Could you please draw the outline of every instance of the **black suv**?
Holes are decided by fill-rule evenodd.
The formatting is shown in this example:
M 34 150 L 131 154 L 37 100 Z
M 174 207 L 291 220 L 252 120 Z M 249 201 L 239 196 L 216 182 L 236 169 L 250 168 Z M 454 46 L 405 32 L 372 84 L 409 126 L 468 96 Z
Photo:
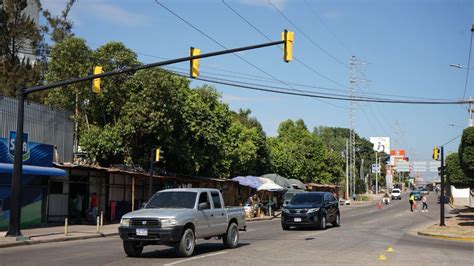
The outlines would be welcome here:
M 293 197 L 288 205 L 283 208 L 281 219 L 282 230 L 289 230 L 291 226 L 297 227 L 304 226 L 315 226 L 319 229 L 323 230 L 326 229 L 326 223 L 331 222 L 334 227 L 340 226 L 340 218 L 339 205 L 337 200 L 330 192 L 311 192 L 307 193 L 301 193 L 297 194 Z

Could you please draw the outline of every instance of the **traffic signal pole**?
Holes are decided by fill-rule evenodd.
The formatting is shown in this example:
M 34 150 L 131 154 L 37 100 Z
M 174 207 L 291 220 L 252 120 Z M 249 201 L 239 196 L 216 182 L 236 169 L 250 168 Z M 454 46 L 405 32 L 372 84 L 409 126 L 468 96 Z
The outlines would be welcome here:
M 445 188 L 444 175 L 444 147 L 442 146 L 440 147 L 441 165 L 441 184 L 440 203 L 440 226 L 445 226 L 445 202 L 444 203 L 445 196 L 444 192 Z
M 21 179 L 23 166 L 22 163 L 23 129 L 24 117 L 24 102 L 28 94 L 60 87 L 65 87 L 69 85 L 101 78 L 127 73 L 135 72 L 141 70 L 183 62 L 198 59 L 233 53 L 249 50 L 284 44 L 284 60 L 288 63 L 292 58 L 287 56 L 291 53 L 293 38 L 291 34 L 291 39 L 287 40 L 288 33 L 285 29 L 284 40 L 248 46 L 208 53 L 174 59 L 133 67 L 120 69 L 108 72 L 90 75 L 83 77 L 71 79 L 44 85 L 27 88 L 20 88 L 17 94 L 18 103 L 17 126 L 14 155 L 14 165 L 12 178 L 9 225 L 7 234 L 4 236 L 15 237 L 22 236 L 20 229 L 21 221 Z M 289 54 L 287 50 L 291 51 Z

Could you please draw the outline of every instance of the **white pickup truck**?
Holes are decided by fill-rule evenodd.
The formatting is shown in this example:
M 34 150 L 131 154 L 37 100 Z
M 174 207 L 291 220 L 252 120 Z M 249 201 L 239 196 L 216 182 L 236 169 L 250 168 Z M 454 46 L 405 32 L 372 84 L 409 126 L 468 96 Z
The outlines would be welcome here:
M 137 257 L 141 255 L 144 245 L 164 245 L 173 246 L 178 256 L 191 256 L 193 252 L 198 238 L 209 239 L 213 237 L 222 238 L 225 248 L 234 248 L 238 245 L 239 237 L 239 230 L 246 230 L 244 209 L 239 207 L 225 208 L 223 199 L 219 190 L 203 188 L 191 188 L 187 189 L 170 189 L 161 191 L 154 194 L 142 209 L 125 214 L 122 218 L 119 230 L 120 236 L 123 241 L 123 247 L 126 254 L 131 257 Z

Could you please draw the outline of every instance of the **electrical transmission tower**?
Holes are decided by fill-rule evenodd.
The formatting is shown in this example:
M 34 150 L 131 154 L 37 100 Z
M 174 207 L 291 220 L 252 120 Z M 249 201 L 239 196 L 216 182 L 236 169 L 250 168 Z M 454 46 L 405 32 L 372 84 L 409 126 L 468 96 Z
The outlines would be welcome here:
M 367 63 L 360 61 L 358 61 L 355 56 L 352 56 L 350 60 L 350 115 L 349 119 L 350 121 L 349 148 L 348 154 L 349 156 L 349 183 L 351 184 L 350 189 L 350 195 L 355 194 L 356 190 L 356 181 L 357 177 L 356 172 L 356 134 L 355 130 L 356 124 L 356 117 L 355 113 L 357 104 L 354 100 L 356 96 L 356 83 L 361 81 L 362 82 L 369 82 L 365 79 L 360 79 L 356 77 L 357 65 L 362 65 Z

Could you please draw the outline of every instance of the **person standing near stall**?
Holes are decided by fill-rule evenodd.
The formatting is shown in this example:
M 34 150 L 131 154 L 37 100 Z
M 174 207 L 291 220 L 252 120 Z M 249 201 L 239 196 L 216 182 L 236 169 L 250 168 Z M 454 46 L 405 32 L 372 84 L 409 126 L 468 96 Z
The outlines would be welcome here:
M 414 202 L 415 201 L 413 192 L 411 192 L 409 196 L 410 209 L 412 213 L 413 212 L 413 208 Z

